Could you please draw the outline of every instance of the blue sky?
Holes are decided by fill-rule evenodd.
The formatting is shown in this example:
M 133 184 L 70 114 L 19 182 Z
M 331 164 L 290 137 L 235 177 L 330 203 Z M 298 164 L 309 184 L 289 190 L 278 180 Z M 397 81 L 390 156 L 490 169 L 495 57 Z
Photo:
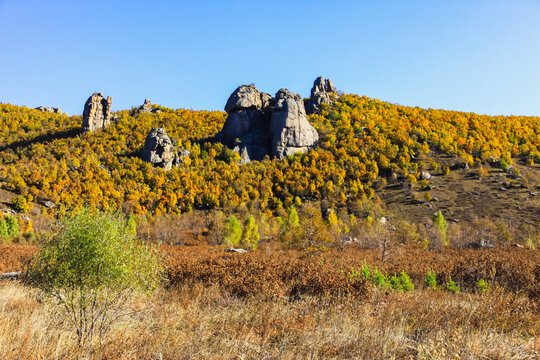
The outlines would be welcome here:
M 315 77 L 321 75 L 332 79 L 338 89 L 405 105 L 448 109 L 490 114 L 540 115 L 540 0 L 513 0 L 339 1 L 233 1 L 124 1 L 78 0 L 52 1 L 0 0 L 0 102 L 34 107 L 43 105 L 59 107 L 70 114 L 81 114 L 85 99 L 96 90 L 113 97 L 113 110 L 124 109 L 141 104 L 145 98 L 171 108 L 223 109 L 229 94 L 240 84 L 255 83 L 259 89 L 273 94 L 283 87 L 307 97 Z

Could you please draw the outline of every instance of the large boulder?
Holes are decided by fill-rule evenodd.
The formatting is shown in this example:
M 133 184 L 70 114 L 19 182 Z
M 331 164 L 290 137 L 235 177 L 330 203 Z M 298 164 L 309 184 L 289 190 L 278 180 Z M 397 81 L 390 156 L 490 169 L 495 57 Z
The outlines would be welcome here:
M 270 127 L 271 145 L 274 156 L 279 158 L 300 152 L 305 152 L 316 144 L 319 138 L 317 131 L 311 125 L 307 119 L 303 101 L 300 96 L 291 92 L 286 89 L 280 89 L 276 95 L 272 114 Z
M 93 132 L 107 127 L 111 122 L 111 115 L 112 97 L 110 96 L 105 99 L 102 93 L 96 93 L 91 96 L 87 100 L 84 107 L 82 126 L 84 132 Z
M 271 106 L 271 95 L 259 92 L 253 85 L 241 85 L 230 96 L 225 107 L 228 116 L 221 132 L 222 141 L 229 146 L 234 145 L 236 140 L 253 131 L 267 129 L 269 126 Z
M 309 101 L 307 102 L 306 109 L 307 114 L 320 113 L 322 104 L 333 104 L 338 95 L 338 93 L 331 80 L 326 78 L 326 80 L 322 77 L 318 77 L 314 82 L 314 84 L 311 90 L 311 95 Z
M 241 85 L 230 96 L 225 107 L 228 116 L 223 128 L 220 133 L 220 139 L 225 144 L 241 155 L 241 163 L 246 163 L 252 160 L 262 160 L 266 155 L 275 156 L 280 158 L 298 152 L 305 152 L 317 142 L 318 138 L 317 132 L 308 122 L 303 102 L 301 97 L 282 88 L 273 99 L 270 94 L 258 91 L 253 85 Z
M 153 128 L 147 136 L 142 155 L 142 159 L 166 170 L 170 170 L 173 166 L 177 166 L 180 162 L 178 154 L 176 153 L 174 144 L 163 128 Z
M 241 163 L 246 163 L 252 160 L 262 160 L 266 154 L 270 153 L 268 136 L 271 113 L 272 98 L 269 94 L 260 92 L 252 85 L 241 85 L 230 96 L 225 107 L 228 116 L 220 134 L 222 142 L 241 154 Z

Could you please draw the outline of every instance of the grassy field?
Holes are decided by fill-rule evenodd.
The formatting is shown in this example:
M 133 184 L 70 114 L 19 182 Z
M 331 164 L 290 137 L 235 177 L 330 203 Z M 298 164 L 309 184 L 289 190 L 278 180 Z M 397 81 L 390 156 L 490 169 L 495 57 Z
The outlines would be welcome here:
M 167 283 L 151 304 L 133 304 L 140 310 L 122 319 L 114 328 L 96 358 L 109 359 L 445 359 L 536 359 L 538 352 L 540 251 L 512 247 L 480 250 L 443 248 L 429 252 L 417 246 L 397 246 L 382 262 L 379 250 L 361 250 L 354 247 L 310 255 L 298 251 L 282 249 L 279 244 L 271 243 L 244 254 L 226 253 L 222 247 L 206 246 L 162 246 L 167 264 Z M 31 289 L 19 282 L 0 283 L 0 359 L 69 359 L 77 357 L 77 346 L 72 334 L 59 317 L 50 317 L 54 304 L 40 303 Z M 391 274 L 407 271 L 415 287 L 415 291 L 403 292 L 379 288 L 360 276 L 352 274 L 352 268 L 359 272 L 365 262 L 372 270 L 376 267 Z M 19 270 L 37 247 L 12 245 L 0 247 L 0 272 Z M 433 290 L 426 287 L 424 279 L 429 268 L 436 272 L 441 289 Z M 461 293 L 446 291 L 443 284 L 451 277 L 461 288 Z M 481 292 L 476 284 L 482 278 L 491 284 L 487 292 Z

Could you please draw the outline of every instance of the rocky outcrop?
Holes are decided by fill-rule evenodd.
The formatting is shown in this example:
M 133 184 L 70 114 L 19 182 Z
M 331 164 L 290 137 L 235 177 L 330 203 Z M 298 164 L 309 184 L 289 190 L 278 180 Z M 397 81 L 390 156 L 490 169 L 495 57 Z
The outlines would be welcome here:
M 153 128 L 147 136 L 142 155 L 142 159 L 166 170 L 170 170 L 173 166 L 177 166 L 180 162 L 180 158 L 176 152 L 174 144 L 163 128 Z
M 273 99 L 271 95 L 259 91 L 252 85 L 242 85 L 237 88 L 228 99 L 225 110 L 228 114 L 225 124 L 219 135 L 221 142 L 230 147 L 241 155 L 241 163 L 246 163 L 252 160 L 262 160 L 266 155 L 275 156 L 280 158 L 298 152 L 304 152 L 315 144 L 319 138 L 316 131 L 307 120 L 303 102 L 299 95 L 294 94 L 285 89 L 281 89 Z
M 338 95 L 338 93 L 331 80 L 326 78 L 326 80 L 322 77 L 318 77 L 315 81 L 313 86 L 311 90 L 311 95 L 309 100 L 306 105 L 306 110 L 307 114 L 320 113 L 322 104 L 333 104 L 335 100 Z
M 280 89 L 276 95 L 272 114 L 270 127 L 271 145 L 274 156 L 280 158 L 300 152 L 305 152 L 315 144 L 319 138 L 317 131 L 310 125 L 307 119 L 303 101 L 300 96 L 291 92 L 286 89 Z
M 154 108 L 149 99 L 145 99 L 144 104 L 139 107 L 138 109 L 139 113 L 161 113 L 161 110 L 157 108 Z
M 270 125 L 272 98 L 269 94 L 259 92 L 253 85 L 241 85 L 230 96 L 225 107 L 228 116 L 221 132 L 221 141 L 235 151 L 241 153 L 241 163 L 246 163 L 252 160 L 262 160 L 270 151 L 268 134 Z
M 61 112 L 59 108 L 50 107 L 40 106 L 35 108 L 37 110 L 39 110 L 45 112 L 59 114 L 61 114 Z
M 111 122 L 111 115 L 112 97 L 110 96 L 105 99 L 102 93 L 96 93 L 91 96 L 87 100 L 84 107 L 82 127 L 84 132 L 93 132 L 107 127 Z

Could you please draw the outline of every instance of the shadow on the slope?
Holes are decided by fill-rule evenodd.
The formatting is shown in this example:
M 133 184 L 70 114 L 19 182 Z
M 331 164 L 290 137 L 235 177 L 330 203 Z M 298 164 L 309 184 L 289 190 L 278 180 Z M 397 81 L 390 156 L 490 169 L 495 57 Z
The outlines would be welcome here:
M 26 147 L 33 144 L 40 143 L 45 143 L 60 139 L 70 138 L 82 134 L 82 129 L 80 127 L 58 132 L 39 135 L 31 139 L 26 140 L 22 140 L 16 141 L 12 143 L 0 146 L 0 151 L 4 151 L 8 149 L 14 149 L 22 147 Z

